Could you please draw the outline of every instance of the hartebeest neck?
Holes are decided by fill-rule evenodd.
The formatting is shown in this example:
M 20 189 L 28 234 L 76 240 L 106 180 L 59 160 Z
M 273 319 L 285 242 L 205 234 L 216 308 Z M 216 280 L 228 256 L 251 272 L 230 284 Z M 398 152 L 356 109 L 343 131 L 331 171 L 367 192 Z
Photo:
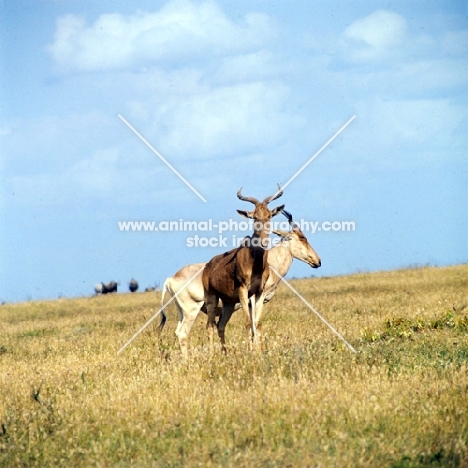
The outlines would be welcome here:
M 258 203 L 255 208 L 253 213 L 254 225 L 254 233 L 252 238 L 259 238 L 263 246 L 267 246 L 266 240 L 269 238 L 272 213 L 264 203 Z
M 282 241 L 269 250 L 268 259 L 269 264 L 282 276 L 286 275 L 293 261 L 293 256 L 291 251 L 289 241 Z
M 254 232 L 251 237 L 252 241 L 251 245 L 264 248 L 269 248 L 269 226 L 270 222 L 268 221 L 266 222 L 255 220 L 254 227 Z

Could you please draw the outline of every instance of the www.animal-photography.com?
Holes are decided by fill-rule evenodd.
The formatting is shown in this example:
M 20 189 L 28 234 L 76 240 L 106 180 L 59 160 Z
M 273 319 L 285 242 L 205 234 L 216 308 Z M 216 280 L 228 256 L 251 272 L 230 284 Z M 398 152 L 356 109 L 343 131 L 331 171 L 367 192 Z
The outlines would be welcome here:
M 318 467 L 407 468 L 468 466 L 468 276 L 467 89 L 468 29 L 465 3 L 456 1 L 267 1 L 189 0 L 19 1 L 2 3 L 0 61 L 0 467 Z

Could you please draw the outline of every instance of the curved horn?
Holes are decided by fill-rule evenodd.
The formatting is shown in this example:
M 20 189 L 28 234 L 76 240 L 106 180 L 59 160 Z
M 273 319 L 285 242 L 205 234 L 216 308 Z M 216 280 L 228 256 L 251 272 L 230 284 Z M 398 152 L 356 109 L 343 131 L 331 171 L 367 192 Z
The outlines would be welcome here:
M 283 209 L 282 212 L 282 213 L 288 220 L 288 221 L 292 228 L 298 227 L 297 226 L 297 225 L 293 220 L 293 218 L 291 213 Z
M 283 194 L 283 192 L 278 182 L 278 190 L 274 195 L 267 197 L 263 200 L 263 203 L 267 204 L 272 201 L 282 196 Z
M 241 194 L 242 186 L 237 193 L 237 197 L 241 200 L 250 202 L 256 205 L 257 204 L 260 202 L 255 198 L 253 197 L 246 197 Z

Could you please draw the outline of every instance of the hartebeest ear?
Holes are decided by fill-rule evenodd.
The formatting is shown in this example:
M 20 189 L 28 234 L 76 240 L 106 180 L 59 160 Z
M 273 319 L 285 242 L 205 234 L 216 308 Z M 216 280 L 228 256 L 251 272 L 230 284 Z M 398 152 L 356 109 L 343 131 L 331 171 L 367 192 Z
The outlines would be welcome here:
M 250 211 L 241 210 L 237 210 L 237 211 L 241 216 L 252 219 L 254 218 L 254 211 Z
M 285 206 L 286 205 L 282 205 L 277 207 L 272 210 L 271 211 L 271 216 L 273 217 L 282 212 Z

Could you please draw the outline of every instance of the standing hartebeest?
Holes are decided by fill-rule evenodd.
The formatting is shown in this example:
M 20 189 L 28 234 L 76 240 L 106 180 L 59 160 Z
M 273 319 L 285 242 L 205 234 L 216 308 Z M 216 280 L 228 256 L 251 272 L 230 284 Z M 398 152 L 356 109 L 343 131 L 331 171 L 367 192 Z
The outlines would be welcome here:
M 225 341 L 224 334 L 225 326 L 232 314 L 236 303 L 240 303 L 245 316 L 247 330 L 251 329 L 254 345 L 259 346 L 258 335 L 255 328 L 256 320 L 251 318 L 249 310 L 249 298 L 255 298 L 252 302 L 252 314 L 254 318 L 256 313 L 261 314 L 264 296 L 264 287 L 270 274 L 267 260 L 268 252 L 270 225 L 271 218 L 279 213 L 284 209 L 284 204 L 271 210 L 267 206 L 270 202 L 280 197 L 283 193 L 278 184 L 278 191 L 273 195 L 267 197 L 261 202 L 255 198 L 242 196 L 241 189 L 237 192 L 238 199 L 253 203 L 256 208 L 252 211 L 237 210 L 240 215 L 254 220 L 254 234 L 250 237 L 246 237 L 241 246 L 228 252 L 216 256 L 207 263 L 203 271 L 202 280 L 205 293 L 205 302 L 208 318 L 207 328 L 209 327 L 211 351 L 213 351 L 213 338 L 218 300 L 222 300 L 223 308 L 217 327 L 223 351 L 225 351 Z
M 179 314 L 179 319 L 176 332 L 183 356 L 188 358 L 189 336 L 192 327 L 200 311 L 206 312 L 204 305 L 204 292 L 201 273 L 194 277 L 203 267 L 205 263 L 185 265 L 173 276 L 166 279 L 162 289 L 161 310 L 164 306 L 164 298 L 166 290 L 172 296 L 177 295 L 175 301 Z M 290 232 L 280 231 L 272 231 L 281 237 L 281 241 L 269 250 L 268 257 L 268 264 L 282 277 L 286 275 L 294 258 L 302 261 L 314 268 L 321 267 L 321 260 L 300 229 L 293 221 L 289 213 L 283 210 L 283 214 L 288 218 L 291 228 Z M 281 278 L 272 270 L 264 288 L 265 294 L 264 303 L 269 302 L 274 295 Z M 166 321 L 166 316 L 162 310 L 160 329 L 162 330 Z M 261 326 L 261 317 L 257 316 L 257 327 Z M 240 309 L 240 304 L 236 304 L 234 310 Z M 189 278 L 194 278 L 188 284 Z

